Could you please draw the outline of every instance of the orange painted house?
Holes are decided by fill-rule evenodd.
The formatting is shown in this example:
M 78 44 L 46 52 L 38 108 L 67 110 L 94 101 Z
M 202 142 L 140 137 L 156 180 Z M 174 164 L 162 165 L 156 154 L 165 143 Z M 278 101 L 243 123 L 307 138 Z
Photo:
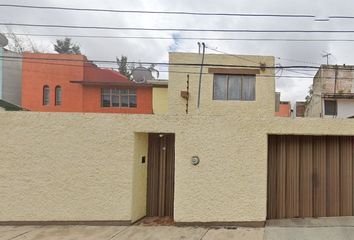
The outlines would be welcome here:
M 56 54 L 44 54 L 24 53 L 23 57 L 22 102 L 22 107 L 31 111 L 60 112 L 95 112 L 118 113 L 145 114 L 152 114 L 152 86 L 148 84 L 138 84 L 129 80 L 124 76 L 118 72 L 113 70 L 100 68 L 88 61 L 86 57 L 82 55 Z

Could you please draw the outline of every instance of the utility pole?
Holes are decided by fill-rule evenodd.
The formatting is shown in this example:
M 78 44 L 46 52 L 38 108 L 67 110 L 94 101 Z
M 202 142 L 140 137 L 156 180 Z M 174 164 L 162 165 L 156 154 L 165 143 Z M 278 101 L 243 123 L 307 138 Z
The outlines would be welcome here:
M 204 42 L 202 42 L 202 60 L 200 70 L 199 82 L 198 91 L 198 99 L 197 106 L 198 110 L 200 106 L 200 102 L 201 88 L 201 83 L 203 71 L 204 61 L 205 53 L 205 49 L 206 47 Z

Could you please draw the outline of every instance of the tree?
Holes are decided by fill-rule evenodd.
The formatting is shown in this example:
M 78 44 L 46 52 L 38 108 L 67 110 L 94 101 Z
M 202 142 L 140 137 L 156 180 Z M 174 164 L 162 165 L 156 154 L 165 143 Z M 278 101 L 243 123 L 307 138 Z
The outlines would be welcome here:
M 128 60 L 126 56 L 122 55 L 120 59 L 117 56 L 116 60 L 118 65 L 118 71 L 129 79 L 132 79 L 132 72 L 134 68 L 135 70 L 135 64 L 128 64 Z M 151 64 L 147 69 L 148 70 L 151 72 L 153 78 L 155 79 L 154 74 L 154 73 L 156 74 L 156 78 L 159 78 L 159 71 L 155 68 L 155 64 Z M 138 64 L 139 67 L 143 67 L 141 63 Z
M 131 79 L 132 75 L 132 70 L 134 67 L 134 65 L 129 65 L 128 62 L 127 56 L 123 56 L 123 54 L 120 59 L 117 56 L 116 59 L 118 66 L 118 70 L 121 74 L 125 76 L 129 79 Z
M 305 98 L 305 106 L 307 106 L 310 102 L 312 98 L 313 94 L 313 85 L 312 85 L 309 87 L 308 94 Z
M 151 73 L 156 73 L 156 78 L 159 78 L 159 72 L 155 67 L 157 66 L 155 64 L 151 64 L 148 69 L 148 71 L 149 69 Z M 155 78 L 154 75 L 153 78 Z
M 54 44 L 54 50 L 59 53 L 66 54 L 81 54 L 80 46 L 76 44 L 71 42 L 71 38 L 67 38 L 67 37 L 62 40 L 58 39 L 56 40 L 56 44 Z
M 8 50 L 21 54 L 24 52 L 30 52 L 35 53 L 44 52 L 44 50 L 39 50 L 39 48 L 37 44 L 30 38 L 28 36 L 22 37 L 19 36 L 10 29 L 12 28 L 7 27 L 8 34 L 7 32 L 6 36 L 9 41 L 8 45 L 6 47 Z

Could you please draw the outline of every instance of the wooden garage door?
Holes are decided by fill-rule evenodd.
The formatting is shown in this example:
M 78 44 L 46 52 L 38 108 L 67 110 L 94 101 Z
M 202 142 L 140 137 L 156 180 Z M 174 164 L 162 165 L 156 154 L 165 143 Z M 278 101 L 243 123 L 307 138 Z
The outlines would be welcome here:
M 353 204 L 353 137 L 335 136 L 295 136 L 291 135 L 283 136 L 279 136 L 271 135 L 268 140 L 268 184 L 267 219 L 339 216 L 352 216 L 354 211 Z

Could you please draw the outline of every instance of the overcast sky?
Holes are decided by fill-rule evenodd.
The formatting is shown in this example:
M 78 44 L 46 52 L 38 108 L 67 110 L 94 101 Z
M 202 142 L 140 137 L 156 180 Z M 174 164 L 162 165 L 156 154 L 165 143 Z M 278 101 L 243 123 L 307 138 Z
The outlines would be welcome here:
M 328 22 L 318 22 L 311 19 L 292 19 L 240 17 L 192 16 L 140 14 L 77 12 L 68 11 L 7 8 L 0 7 L 0 21 L 11 23 L 55 24 L 70 25 L 103 26 L 122 27 L 177 28 L 268 29 L 290 29 L 327 30 L 354 29 L 354 20 L 332 20 Z M 1 4 L 16 4 L 53 6 L 136 10 L 192 11 L 209 12 L 248 13 L 310 14 L 322 17 L 333 15 L 354 15 L 354 2 L 350 0 L 335 1 L 323 0 L 299 0 L 295 1 L 281 0 L 213 0 L 181 0 L 177 1 L 159 0 L 132 0 L 128 1 L 112 0 L 38 0 L 34 1 L 0 0 Z M 275 56 L 279 65 L 318 65 L 327 62 L 322 56 L 323 52 L 329 52 L 333 55 L 330 59 L 330 64 L 354 64 L 354 60 L 351 54 L 354 50 L 354 42 L 281 42 L 249 41 L 205 41 L 208 46 L 231 54 L 270 55 Z M 90 59 L 115 60 L 116 56 L 126 55 L 130 61 L 168 62 L 168 51 L 194 52 L 198 50 L 196 40 L 152 40 L 130 39 L 94 39 L 78 38 L 73 40 L 80 44 L 83 53 Z M 208 37 L 267 38 L 335 38 L 354 39 L 354 34 L 327 34 L 266 33 L 189 33 L 167 32 L 148 32 L 64 29 L 52 29 L 21 27 L 12 27 L 12 31 L 19 33 L 62 34 L 135 36 L 160 36 L 171 37 L 175 36 Z M 284 71 L 277 74 L 291 77 L 281 77 L 276 79 L 276 89 L 282 93 L 282 100 L 303 100 L 312 81 L 313 72 L 299 70 L 300 73 Z M 44 50 L 53 52 L 52 45 L 56 38 L 40 37 L 31 37 Z M 0 27 L 1 31 L 6 31 L 5 27 Z M 214 52 L 207 49 L 208 54 Z M 294 78 L 300 76 L 309 78 Z M 167 70 L 165 67 L 159 70 Z

